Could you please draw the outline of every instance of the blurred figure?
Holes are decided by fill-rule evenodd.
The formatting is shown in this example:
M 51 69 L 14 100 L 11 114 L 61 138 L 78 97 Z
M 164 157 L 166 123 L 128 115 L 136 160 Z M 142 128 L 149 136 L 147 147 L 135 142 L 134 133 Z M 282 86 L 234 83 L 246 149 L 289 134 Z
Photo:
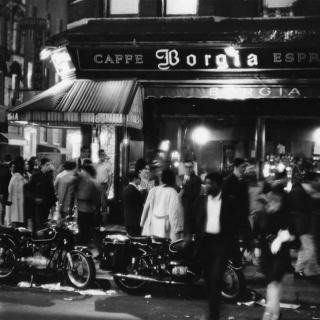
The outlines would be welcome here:
M 307 193 L 311 199 L 311 209 L 312 213 L 310 218 L 311 220 L 310 225 L 311 225 L 309 237 L 309 241 L 311 244 L 308 248 L 309 252 L 311 249 L 310 257 L 311 261 L 309 261 L 313 275 L 320 274 L 320 178 L 319 174 L 313 173 L 309 173 L 308 177 L 305 182 L 302 183 L 302 186 Z
M 42 158 L 40 162 L 40 170 L 34 173 L 31 178 L 29 186 L 30 196 L 32 197 L 34 204 L 33 229 L 34 232 L 43 228 L 44 228 L 49 216 L 50 210 L 54 209 L 56 200 L 55 192 L 53 182 L 53 174 L 54 168 L 52 162 L 47 158 Z
M 263 197 L 264 210 L 260 212 L 255 221 L 254 230 L 254 234 L 259 241 L 261 252 L 260 264 L 267 281 L 266 306 L 262 320 L 276 320 L 280 319 L 280 300 L 281 296 L 282 280 L 285 273 L 291 272 L 292 267 L 289 249 L 289 242 L 293 240 L 292 232 L 290 227 L 286 203 L 285 194 L 282 188 L 276 187 L 269 190 Z
M 311 198 L 308 194 L 299 180 L 294 180 L 291 191 L 288 195 L 288 203 L 290 215 L 292 218 L 294 233 L 299 237 L 300 245 L 297 261 L 295 267 L 295 278 L 300 279 L 309 276 L 320 274 L 320 269 L 316 262 L 314 241 L 311 234 L 312 222 L 312 215 Z
M 163 169 L 161 176 L 162 185 L 152 188 L 149 193 L 146 200 L 143 211 L 140 224 L 142 228 L 142 235 L 155 236 L 165 238 L 169 238 L 174 241 L 182 237 L 183 227 L 183 213 L 178 194 L 175 188 L 175 175 L 173 171 L 169 169 Z
M 7 210 L 5 220 L 5 225 L 8 226 L 15 222 L 21 223 L 25 223 L 24 210 L 24 186 L 27 181 L 24 176 L 24 169 L 25 165 L 23 157 L 17 157 L 14 161 L 14 172 L 9 184 L 8 189 Z
M 101 211 L 100 209 L 102 226 L 106 226 L 107 222 L 107 217 L 109 212 L 108 203 L 108 198 L 109 194 L 113 181 L 113 171 L 112 164 L 109 157 L 108 157 L 103 149 L 100 149 L 98 153 L 99 158 L 99 162 L 95 165 L 96 173 L 96 179 L 101 189 Z
M 59 174 L 57 176 L 54 182 L 54 186 L 56 193 L 58 204 L 58 209 L 60 216 L 60 218 L 64 218 L 68 216 L 72 216 L 75 198 L 75 194 L 76 172 L 77 167 L 75 161 L 66 161 L 63 166 L 63 171 Z
M 140 221 L 143 208 L 143 198 L 142 194 L 139 190 L 139 186 L 141 181 L 140 175 L 136 172 L 130 172 L 129 175 L 129 184 L 124 188 L 123 195 L 123 200 L 124 220 L 126 229 L 128 234 L 132 236 L 137 236 L 141 235 Z
M 5 160 L 9 160 L 1 163 L 0 164 L 0 225 L 3 225 L 4 223 L 5 216 L 6 212 L 6 207 L 8 195 L 8 188 L 12 175 L 9 167 L 9 163 L 11 159 L 7 155 Z
M 96 172 L 90 160 L 86 160 L 83 164 L 76 183 L 75 194 L 76 203 L 78 210 L 78 222 L 79 232 L 78 237 L 79 244 L 83 245 L 87 245 L 94 236 L 94 229 L 96 225 L 97 218 L 100 208 L 100 204 L 101 198 L 100 189 L 99 185 L 95 179 Z

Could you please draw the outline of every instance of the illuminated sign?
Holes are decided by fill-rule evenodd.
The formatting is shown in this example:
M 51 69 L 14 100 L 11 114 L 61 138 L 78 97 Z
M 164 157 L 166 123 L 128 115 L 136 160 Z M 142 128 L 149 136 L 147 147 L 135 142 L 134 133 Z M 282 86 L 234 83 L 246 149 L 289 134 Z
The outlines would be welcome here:
M 216 47 L 189 47 L 137 48 L 109 47 L 111 48 L 94 49 L 80 48 L 76 49 L 76 60 L 81 71 L 157 71 L 161 72 L 178 71 L 199 71 L 222 72 L 230 71 L 233 72 L 246 70 L 245 71 L 308 69 L 320 69 L 320 48 L 283 48 L 239 47 L 227 46 L 222 48 Z M 70 53 L 75 54 L 71 47 Z

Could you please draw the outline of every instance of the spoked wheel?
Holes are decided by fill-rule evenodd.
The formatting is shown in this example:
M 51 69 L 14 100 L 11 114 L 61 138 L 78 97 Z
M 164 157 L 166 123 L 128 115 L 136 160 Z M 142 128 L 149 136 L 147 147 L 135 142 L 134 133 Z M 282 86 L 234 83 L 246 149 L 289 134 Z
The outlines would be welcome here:
M 118 287 L 125 292 L 131 294 L 136 294 L 141 293 L 146 286 L 147 282 L 147 281 L 142 279 L 138 279 L 140 274 L 142 278 L 144 273 L 143 270 L 148 270 L 148 263 L 146 259 L 142 258 L 137 258 L 138 260 L 135 265 L 136 266 L 128 266 L 126 269 L 126 275 L 122 276 L 114 275 L 114 280 Z M 135 279 L 131 278 L 132 277 L 136 277 Z
M 2 243 L 0 243 L 0 282 L 4 282 L 9 280 L 12 279 L 15 273 L 16 267 L 16 257 L 14 251 L 11 247 L 6 244 Z
M 79 289 L 85 289 L 89 287 L 93 282 L 95 278 L 95 268 L 94 263 L 91 257 L 87 257 L 86 255 L 79 251 L 74 251 L 69 254 L 71 254 L 72 266 L 67 258 L 67 277 L 70 283 L 75 287 Z
M 245 279 L 243 274 L 241 270 L 239 270 L 235 269 L 230 266 L 228 266 L 223 276 L 222 292 L 221 293 L 224 299 L 231 302 L 235 301 L 241 298 L 245 291 L 246 286 L 245 283 Z

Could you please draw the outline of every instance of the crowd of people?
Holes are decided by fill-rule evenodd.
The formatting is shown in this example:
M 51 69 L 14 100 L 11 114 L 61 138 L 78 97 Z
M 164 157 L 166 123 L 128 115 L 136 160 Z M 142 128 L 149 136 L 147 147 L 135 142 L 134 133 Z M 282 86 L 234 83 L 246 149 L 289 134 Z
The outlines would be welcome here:
M 80 158 L 69 161 L 65 161 L 57 173 L 53 164 L 48 158 L 41 158 L 38 164 L 37 157 L 32 157 L 28 162 L 19 156 L 12 161 L 6 161 L 0 164 L 0 194 L 1 206 L 0 210 L 1 216 L 0 224 L 6 226 L 23 226 L 33 230 L 34 237 L 40 229 L 46 228 L 49 219 L 62 219 L 75 216 L 78 224 L 78 243 L 86 245 L 95 237 L 95 227 L 107 224 L 108 208 L 108 194 L 113 182 L 113 172 L 112 165 L 103 149 L 99 151 L 99 160 L 98 164 L 93 164 L 89 157 L 88 148 L 82 148 Z
M 319 240 L 320 236 L 320 178 L 317 173 L 287 176 L 285 172 L 271 175 L 262 181 L 257 180 L 255 168 L 240 157 L 233 160 L 233 170 L 226 178 L 216 171 L 199 177 L 195 172 L 194 162 L 188 159 L 184 160 L 184 175 L 178 175 L 172 168 L 163 168 L 159 177 L 152 174 L 150 164 L 143 159 L 137 160 L 134 172 L 129 173 L 129 184 L 123 189 L 122 198 L 125 228 L 130 236 L 154 236 L 168 238 L 172 240 L 184 239 L 186 247 L 196 238 L 196 244 L 192 256 L 202 262 L 209 301 L 209 319 L 218 319 L 222 280 L 228 259 L 232 256 L 234 263 L 242 263 L 239 245 L 240 237 L 248 248 L 252 248 L 254 243 L 258 243 L 260 254 L 260 266 L 267 279 L 267 302 L 263 320 L 276 320 L 280 318 L 281 280 L 287 272 L 294 272 L 294 276 L 298 279 L 309 277 L 320 274 Z M 89 150 L 82 147 L 80 158 L 72 161 L 66 161 L 59 173 L 55 176 L 53 164 L 47 157 L 39 161 L 34 157 L 26 162 L 22 157 L 0 164 L 1 225 L 21 225 L 31 227 L 35 233 L 44 227 L 49 217 L 55 215 L 61 218 L 74 215 L 75 207 L 79 231 L 79 244 L 86 244 L 95 237 L 95 227 L 107 224 L 108 210 L 108 195 L 113 182 L 112 166 L 104 150 L 99 150 L 99 163 L 93 164 L 89 158 Z M 293 268 L 289 250 L 294 243 L 299 249 L 297 261 Z
M 258 180 L 255 167 L 247 163 L 244 159 L 236 158 L 233 163 L 233 171 L 225 178 L 218 172 L 209 173 L 200 177 L 196 175 L 193 161 L 186 159 L 184 163 L 184 175 L 180 176 L 170 169 L 162 169 L 160 185 L 152 181 L 149 165 L 141 160 L 140 165 L 129 177 L 129 185 L 123 190 L 123 201 L 125 224 L 128 234 L 135 236 L 143 235 L 165 237 L 175 240 L 183 238 L 187 244 L 196 234 L 196 245 L 193 254 L 194 259 L 200 259 L 204 270 L 205 280 L 208 289 L 209 309 L 209 319 L 219 319 L 219 304 L 223 275 L 229 256 L 236 263 L 241 263 L 242 259 L 239 246 L 239 238 L 242 238 L 247 248 L 258 247 L 260 266 L 267 280 L 267 301 L 262 320 L 275 320 L 280 319 L 281 282 L 285 274 L 293 272 L 296 279 L 312 277 L 320 274 L 319 238 L 320 234 L 320 178 L 316 172 L 300 175 L 297 167 L 292 175 L 287 175 L 286 171 L 271 175 L 262 181 Z M 293 267 L 290 252 L 291 247 L 299 248 L 297 261 Z M 142 179 L 149 180 L 144 182 L 142 187 Z M 152 188 L 145 188 L 149 184 Z

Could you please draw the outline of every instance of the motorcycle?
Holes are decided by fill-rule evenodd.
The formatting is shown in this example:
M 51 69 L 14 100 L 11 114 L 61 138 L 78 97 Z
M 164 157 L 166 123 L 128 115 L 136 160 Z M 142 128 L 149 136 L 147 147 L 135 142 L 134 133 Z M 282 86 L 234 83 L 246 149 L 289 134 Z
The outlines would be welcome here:
M 13 279 L 19 271 L 26 270 L 32 272 L 39 270 L 47 272 L 57 272 L 62 271 L 65 278 L 70 284 L 78 289 L 84 289 L 90 286 L 93 282 L 95 278 L 95 267 L 91 252 L 85 246 L 75 246 L 75 237 L 72 222 L 68 222 L 66 219 L 59 222 L 52 221 L 48 223 L 48 227 L 33 234 L 30 230 L 23 227 L 13 228 L 15 227 L 0 227 L 0 282 L 6 282 Z
M 120 289 L 130 294 L 134 294 L 143 291 L 148 283 L 152 283 L 174 285 L 188 285 L 197 284 L 203 278 L 202 269 L 199 262 L 186 252 L 186 242 L 182 239 L 172 242 L 168 239 L 153 237 L 133 237 L 122 234 L 110 234 L 105 236 L 102 247 L 102 260 L 99 268 L 112 271 L 115 282 Z M 242 267 L 237 267 L 230 259 L 223 277 L 223 286 L 221 294 L 226 301 L 236 301 L 244 294 L 246 287 L 245 279 L 242 271 Z M 195 241 L 193 238 L 191 245 L 194 245 Z

